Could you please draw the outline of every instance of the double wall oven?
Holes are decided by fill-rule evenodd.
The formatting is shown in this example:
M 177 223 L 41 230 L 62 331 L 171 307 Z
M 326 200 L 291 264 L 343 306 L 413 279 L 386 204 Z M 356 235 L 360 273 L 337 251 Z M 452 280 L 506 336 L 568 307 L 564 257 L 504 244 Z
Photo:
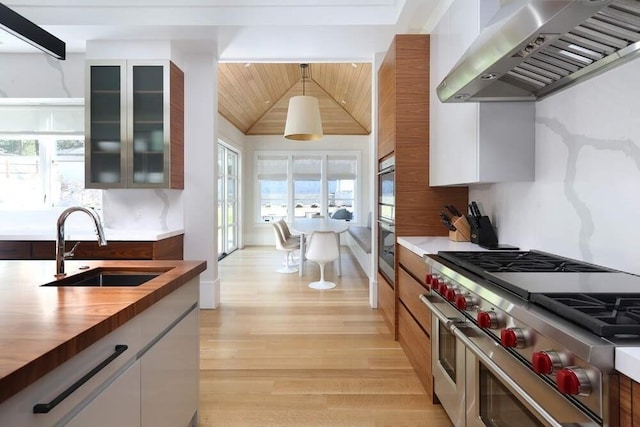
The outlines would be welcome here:
M 425 257 L 432 270 L 426 279 L 431 291 L 420 297 L 432 312 L 432 367 L 435 392 L 455 426 L 612 426 L 618 424 L 610 407 L 609 388 L 614 374 L 614 352 L 616 345 L 638 345 L 640 341 L 640 277 L 538 251 L 521 252 L 507 251 L 443 252 Z
M 395 280 L 394 265 L 395 267 L 395 156 L 392 155 L 380 161 L 378 171 L 378 216 L 377 220 L 378 240 L 378 268 L 381 274 L 393 285 Z

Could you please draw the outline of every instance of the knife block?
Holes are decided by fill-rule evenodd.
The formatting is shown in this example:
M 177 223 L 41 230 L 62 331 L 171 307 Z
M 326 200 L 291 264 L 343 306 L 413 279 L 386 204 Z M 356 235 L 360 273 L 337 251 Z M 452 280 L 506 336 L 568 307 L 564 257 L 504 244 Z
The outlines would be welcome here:
M 470 237 L 471 242 L 482 245 L 494 245 L 498 243 L 498 239 L 496 235 L 490 220 L 488 216 L 482 216 L 476 219 L 478 226 L 477 228 L 472 228 Z
M 470 225 L 465 217 L 453 217 L 456 218 L 452 223 L 457 230 L 455 231 L 449 231 L 449 240 L 460 242 L 466 242 L 470 241 L 471 234 L 470 229 Z

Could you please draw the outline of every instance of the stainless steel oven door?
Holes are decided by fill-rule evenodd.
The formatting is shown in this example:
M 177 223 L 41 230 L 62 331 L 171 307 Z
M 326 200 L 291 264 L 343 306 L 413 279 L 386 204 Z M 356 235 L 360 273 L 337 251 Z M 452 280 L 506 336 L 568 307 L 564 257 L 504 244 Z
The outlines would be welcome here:
M 434 391 L 452 422 L 456 426 L 464 426 L 465 419 L 465 348 L 462 342 L 452 333 L 452 325 L 463 321 L 462 316 L 439 297 L 434 295 L 421 297 L 422 301 L 431 309 L 432 317 L 431 336 L 432 358 L 432 372 L 434 383 Z
M 395 284 L 395 245 L 396 241 L 395 236 L 395 228 L 394 224 L 379 220 L 378 221 L 378 268 L 381 273 L 391 284 Z
M 454 334 L 466 346 L 466 427 L 492 427 L 508 425 L 515 425 L 519 427 L 540 426 L 598 426 L 603 424 L 597 422 L 527 367 L 495 341 L 487 336 L 475 326 L 468 323 L 464 326 L 454 328 Z

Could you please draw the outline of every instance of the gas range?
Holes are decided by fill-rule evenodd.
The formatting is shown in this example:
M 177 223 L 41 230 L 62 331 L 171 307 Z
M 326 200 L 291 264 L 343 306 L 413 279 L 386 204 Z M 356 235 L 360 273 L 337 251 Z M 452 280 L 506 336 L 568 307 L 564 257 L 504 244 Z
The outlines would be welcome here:
M 456 318 L 457 336 L 465 329 L 473 329 L 469 336 L 486 335 L 503 350 L 539 380 L 551 387 L 550 392 L 565 400 L 599 425 L 609 426 L 609 389 L 611 375 L 615 374 L 614 359 L 615 345 L 640 345 L 640 277 L 630 274 L 538 251 L 513 251 L 479 252 L 441 252 L 424 257 L 432 269 L 426 280 L 432 292 L 422 300 L 429 306 L 446 314 L 441 320 Z M 460 314 L 453 316 L 451 309 Z
M 635 275 L 538 251 L 509 251 L 497 253 L 471 252 L 439 252 L 439 256 L 462 268 L 478 275 L 487 281 L 576 324 L 602 337 L 613 337 L 620 335 L 638 335 L 640 340 L 640 277 Z

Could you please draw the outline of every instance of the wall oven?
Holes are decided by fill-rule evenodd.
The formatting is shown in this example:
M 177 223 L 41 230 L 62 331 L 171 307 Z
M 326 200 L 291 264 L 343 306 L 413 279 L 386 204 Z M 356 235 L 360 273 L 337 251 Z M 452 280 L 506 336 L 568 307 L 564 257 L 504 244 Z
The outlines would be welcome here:
M 393 286 L 395 281 L 395 172 L 395 156 L 392 155 L 381 161 L 380 160 L 378 171 L 378 217 L 377 221 L 378 239 L 378 270 Z

